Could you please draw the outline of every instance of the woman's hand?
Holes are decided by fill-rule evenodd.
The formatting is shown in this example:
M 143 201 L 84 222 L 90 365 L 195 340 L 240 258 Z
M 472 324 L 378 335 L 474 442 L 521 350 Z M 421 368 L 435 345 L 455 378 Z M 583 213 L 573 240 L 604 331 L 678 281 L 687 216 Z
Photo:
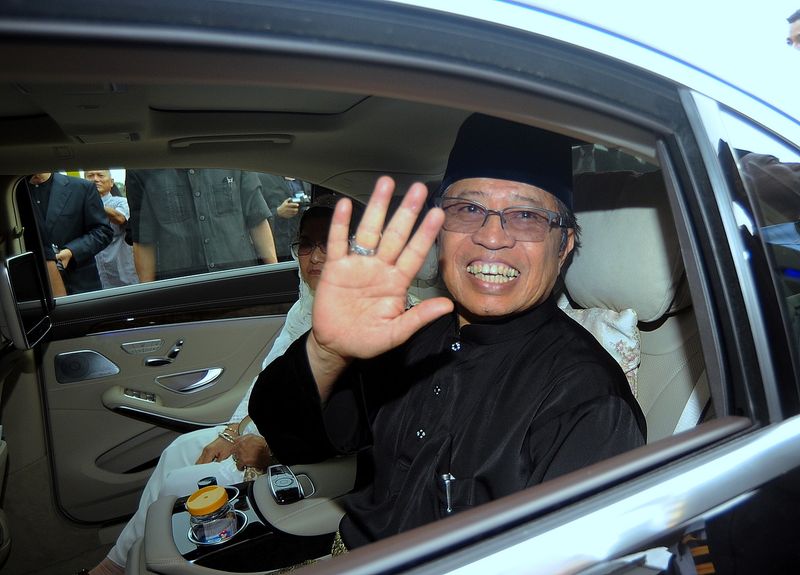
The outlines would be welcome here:
M 260 469 L 266 468 L 269 464 L 270 456 L 266 440 L 261 436 L 253 434 L 245 434 L 235 439 L 232 452 L 237 468 L 241 470 L 245 467 L 254 467 Z
M 328 241 L 326 262 L 317 288 L 313 309 L 311 334 L 307 341 L 308 358 L 323 401 L 327 398 L 332 384 L 352 359 L 374 357 L 403 343 L 423 326 L 453 309 L 453 303 L 446 298 L 429 299 L 410 309 L 405 309 L 407 290 L 424 261 L 435 240 L 444 218 L 443 212 L 437 208 L 431 209 L 412 237 L 411 232 L 418 216 L 424 207 L 427 190 L 423 184 L 412 185 L 385 230 L 384 223 L 395 186 L 391 177 L 381 177 L 377 183 L 354 238 L 354 244 L 362 250 L 373 250 L 375 255 L 360 255 L 350 250 L 348 229 L 352 208 L 350 200 L 340 200 L 333 215 Z
M 216 439 L 204 447 L 202 452 L 195 464 L 201 464 L 222 461 L 232 454 L 234 445 L 221 437 Z

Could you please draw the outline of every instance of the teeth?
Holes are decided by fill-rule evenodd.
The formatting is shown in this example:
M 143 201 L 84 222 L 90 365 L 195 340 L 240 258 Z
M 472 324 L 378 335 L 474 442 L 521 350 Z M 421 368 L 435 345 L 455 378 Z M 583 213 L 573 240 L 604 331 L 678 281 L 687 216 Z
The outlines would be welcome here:
M 507 283 L 520 275 L 520 271 L 502 264 L 485 264 L 470 265 L 466 268 L 468 272 L 474 275 L 482 281 L 490 283 Z

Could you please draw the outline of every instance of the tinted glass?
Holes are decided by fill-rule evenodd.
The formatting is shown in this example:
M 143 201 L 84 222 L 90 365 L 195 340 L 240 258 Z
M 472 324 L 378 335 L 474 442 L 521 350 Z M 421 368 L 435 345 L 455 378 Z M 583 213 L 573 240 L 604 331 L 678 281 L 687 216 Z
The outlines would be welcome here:
M 756 219 L 755 229 L 749 230 L 760 238 L 767 252 L 772 275 L 782 307 L 782 315 L 795 355 L 800 349 L 800 152 L 774 137 L 748 121 L 732 113 L 724 113 L 723 117 L 729 134 L 741 181 L 753 205 L 753 215 Z

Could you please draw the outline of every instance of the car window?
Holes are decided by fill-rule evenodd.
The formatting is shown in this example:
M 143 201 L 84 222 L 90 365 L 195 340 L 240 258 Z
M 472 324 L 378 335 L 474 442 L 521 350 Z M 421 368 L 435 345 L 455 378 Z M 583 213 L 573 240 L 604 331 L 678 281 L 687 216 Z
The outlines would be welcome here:
M 300 213 L 311 202 L 312 187 L 309 183 L 280 175 L 229 169 L 130 169 L 117 168 L 85 170 L 32 175 L 23 182 L 30 197 L 45 257 L 56 262 L 67 295 L 166 279 L 274 263 L 291 259 L 290 245 L 296 234 Z M 65 295 L 54 286 L 54 295 Z
M 800 349 L 800 152 L 734 113 L 727 112 L 722 116 L 728 131 L 742 182 L 754 205 L 753 214 L 757 220 L 755 229 L 750 231 L 760 237 L 769 256 L 773 280 L 779 293 L 786 330 L 790 335 L 794 354 Z

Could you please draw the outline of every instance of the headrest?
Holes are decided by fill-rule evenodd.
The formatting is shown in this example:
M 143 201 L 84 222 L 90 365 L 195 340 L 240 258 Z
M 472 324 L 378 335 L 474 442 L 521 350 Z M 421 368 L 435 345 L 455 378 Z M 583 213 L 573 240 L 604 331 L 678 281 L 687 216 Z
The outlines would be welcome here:
M 582 231 L 581 246 L 566 273 L 565 282 L 568 295 L 576 303 L 585 308 L 599 307 L 621 311 L 627 308 L 636 310 L 640 322 L 651 322 L 686 305 L 680 293 L 684 270 L 680 251 L 661 171 L 647 173 L 627 172 L 585 173 L 576 176 L 574 188 L 574 211 Z

